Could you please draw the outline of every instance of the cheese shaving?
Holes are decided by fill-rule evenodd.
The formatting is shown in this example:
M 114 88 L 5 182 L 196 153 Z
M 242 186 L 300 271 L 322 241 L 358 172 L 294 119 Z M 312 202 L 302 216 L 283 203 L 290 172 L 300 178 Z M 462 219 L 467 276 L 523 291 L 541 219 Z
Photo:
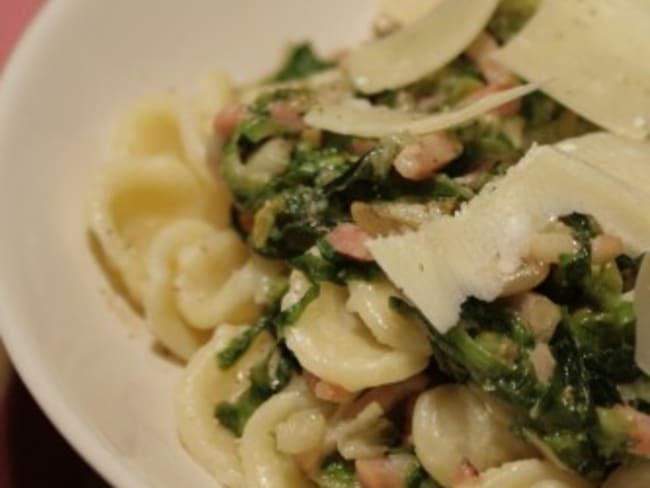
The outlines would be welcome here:
M 650 218 L 647 213 L 650 203 L 650 194 L 592 165 L 571 157 L 552 147 L 534 147 L 521 162 L 496 183 L 488 186 L 456 215 L 427 223 L 414 233 L 377 239 L 369 242 L 368 247 L 378 263 L 389 277 L 422 312 L 429 321 L 443 334 L 457 323 L 462 303 L 471 296 L 491 302 L 499 296 L 510 275 L 520 267 L 533 237 L 551 218 L 576 211 L 591 214 L 598 220 L 605 231 L 621 238 L 632 250 L 650 250 Z M 618 172 L 625 173 L 627 161 L 621 160 L 616 168 Z
M 363 93 L 370 94 L 401 87 L 411 83 L 441 68 L 463 52 L 483 29 L 498 5 L 499 0 L 441 0 L 428 15 L 384 38 L 368 43 L 350 54 L 348 61 L 348 71 L 356 87 Z
M 320 106 L 307 113 L 305 120 L 311 126 L 335 133 L 363 137 L 382 137 L 397 134 L 419 135 L 443 130 L 466 123 L 490 111 L 537 90 L 541 85 L 537 83 L 530 83 L 488 95 L 473 103 L 453 110 L 427 115 L 373 106 L 359 100 L 349 100 L 342 103 Z
M 557 149 L 572 157 L 576 157 L 583 160 L 616 178 L 621 179 L 642 191 L 650 191 L 650 143 L 643 141 L 633 141 L 605 132 L 598 132 L 566 140 L 555 145 Z
M 442 0 L 384 0 L 379 14 L 388 17 L 389 19 L 402 25 L 407 25 L 423 17 L 433 9 Z
M 650 65 L 646 61 L 650 55 L 648 28 L 650 24 L 650 3 L 646 0 L 591 0 L 587 1 L 545 0 L 536 15 L 514 39 L 493 57 L 496 61 L 527 80 L 534 81 L 551 77 L 553 81 L 542 87 L 546 93 L 582 116 L 610 131 L 634 139 L 645 139 L 650 131 Z

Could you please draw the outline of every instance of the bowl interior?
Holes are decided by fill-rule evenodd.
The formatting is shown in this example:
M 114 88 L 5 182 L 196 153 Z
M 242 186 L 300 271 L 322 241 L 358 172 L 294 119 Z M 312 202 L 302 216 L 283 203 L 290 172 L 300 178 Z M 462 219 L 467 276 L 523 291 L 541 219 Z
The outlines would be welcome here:
M 68 1 L 50 2 L 30 30 L 7 67 L 0 83 L 0 318 L 1 334 L 15 365 L 45 411 L 77 449 L 114 485 L 167 487 L 216 485 L 185 453 L 176 438 L 172 408 L 172 390 L 180 368 L 153 352 L 148 333 L 122 300 L 115 296 L 89 251 L 84 212 L 88 188 L 104 159 L 115 117 L 144 95 L 173 87 L 187 86 L 207 73 L 223 68 L 241 80 L 254 79 L 274 67 L 288 41 L 311 39 L 322 52 L 352 45 L 368 33 L 374 0 L 237 0 L 194 0 L 182 3 L 176 0 L 112 0 L 108 2 Z

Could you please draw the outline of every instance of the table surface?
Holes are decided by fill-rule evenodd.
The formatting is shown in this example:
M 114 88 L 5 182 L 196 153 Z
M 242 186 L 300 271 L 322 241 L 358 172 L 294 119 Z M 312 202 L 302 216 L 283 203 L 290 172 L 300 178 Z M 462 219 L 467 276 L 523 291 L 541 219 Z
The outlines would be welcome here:
M 100 488 L 109 487 L 81 459 L 68 445 L 40 410 L 18 377 L 12 374 L 4 392 L 0 392 L 0 488 L 38 488 L 45 486 L 76 488 Z M 0 72 L 16 41 L 31 18 L 45 0 L 0 0 Z M 4 368 L 4 356 L 0 352 L 0 368 Z M 4 389 L 4 382 L 0 380 L 0 388 Z
M 0 0 L 0 68 L 12 49 L 14 43 L 21 33 L 29 20 L 44 2 L 44 0 Z

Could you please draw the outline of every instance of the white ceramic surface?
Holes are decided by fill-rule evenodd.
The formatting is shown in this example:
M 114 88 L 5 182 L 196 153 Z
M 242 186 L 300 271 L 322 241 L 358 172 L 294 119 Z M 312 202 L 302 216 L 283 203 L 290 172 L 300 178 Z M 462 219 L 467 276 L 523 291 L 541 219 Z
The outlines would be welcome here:
M 84 219 L 86 192 L 106 153 L 109 128 L 117 114 L 140 96 L 169 87 L 187 85 L 204 74 L 223 67 L 240 79 L 250 79 L 274 67 L 287 41 L 311 38 L 323 51 L 350 45 L 366 33 L 374 3 L 370 0 L 149 0 L 51 0 L 19 45 L 0 82 L 0 322 L 2 337 L 17 368 L 41 406 L 73 445 L 114 485 L 121 487 L 187 487 L 216 486 L 185 453 L 176 439 L 172 414 L 172 388 L 180 368 L 153 353 L 148 335 L 120 300 L 112 296 L 107 282 L 89 252 Z

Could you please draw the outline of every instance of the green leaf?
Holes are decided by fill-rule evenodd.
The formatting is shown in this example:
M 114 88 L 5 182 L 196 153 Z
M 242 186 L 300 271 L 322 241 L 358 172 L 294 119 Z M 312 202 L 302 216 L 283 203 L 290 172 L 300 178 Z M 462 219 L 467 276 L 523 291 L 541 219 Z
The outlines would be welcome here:
M 502 42 L 507 41 L 520 31 L 537 10 L 540 0 L 502 0 L 502 1 L 489 23 L 488 28 L 489 32 Z
M 286 309 L 280 312 L 274 321 L 274 329 L 277 337 L 284 337 L 284 331 L 287 327 L 292 325 L 297 321 L 304 311 L 320 294 L 320 285 L 313 281 L 310 287 L 298 301 Z
M 442 486 L 429 476 L 425 469 L 424 469 L 415 456 L 413 456 L 414 460 L 406 476 L 405 485 L 406 488 L 442 488 Z
M 445 174 L 439 174 L 434 177 L 433 183 L 432 196 L 437 199 L 448 198 L 454 198 L 460 201 L 467 201 L 474 197 L 474 193 L 471 189 L 457 182 Z
M 335 251 L 326 239 L 319 239 L 316 244 L 320 254 L 308 252 L 291 260 L 290 265 L 294 268 L 300 270 L 314 282 L 318 282 L 325 281 L 340 285 L 344 285 L 347 281 L 355 279 L 368 280 L 378 275 L 381 271 L 375 262 L 361 262 L 348 258 L 341 254 Z
M 320 467 L 320 472 L 316 475 L 315 480 L 320 487 L 327 488 L 362 488 L 356 477 L 354 466 L 354 462 L 345 460 L 337 453 L 325 458 Z
M 314 51 L 310 43 L 306 42 L 295 45 L 292 49 L 283 65 L 273 78 L 274 81 L 286 81 L 300 79 L 316 73 L 333 67 L 334 63 L 320 59 Z
M 571 228 L 573 237 L 578 245 L 578 251 L 571 255 L 560 255 L 559 264 L 553 268 L 549 277 L 541 287 L 541 291 L 555 302 L 569 305 L 584 302 L 585 298 L 585 282 L 590 277 L 592 269 L 591 262 L 591 240 L 597 233 L 596 224 L 591 218 L 582 214 L 574 213 L 559 219 Z
M 248 420 L 261 404 L 273 395 L 283 389 L 289 382 L 293 374 L 298 368 L 295 360 L 283 344 L 278 344 L 274 350 L 263 360 L 250 370 L 250 386 L 233 402 L 220 402 L 215 409 L 215 416 L 220 423 L 238 437 L 241 436 Z M 271 370 L 274 356 L 276 358 L 275 367 Z
M 270 137 L 282 135 L 287 132 L 286 126 L 277 121 L 268 114 L 265 110 L 265 112 L 255 113 L 246 118 L 240 125 L 238 129 L 238 135 L 250 142 L 256 144 Z
M 217 353 L 217 362 L 220 369 L 225 370 L 231 367 L 245 354 L 252 344 L 262 331 L 269 327 L 270 319 L 267 315 L 260 319 L 252 326 L 246 329 L 244 332 L 232 339 L 226 348 Z

